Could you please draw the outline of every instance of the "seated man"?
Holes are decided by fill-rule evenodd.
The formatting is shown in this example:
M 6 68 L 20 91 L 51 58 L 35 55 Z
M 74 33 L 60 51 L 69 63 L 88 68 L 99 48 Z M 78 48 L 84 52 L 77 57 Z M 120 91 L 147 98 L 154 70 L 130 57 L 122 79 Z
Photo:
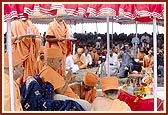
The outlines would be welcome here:
M 93 49 L 90 53 L 90 54 L 92 58 L 93 66 L 96 67 L 99 65 L 99 55 L 96 49 L 97 48 L 93 48 Z
M 39 76 L 40 76 L 43 82 L 48 82 L 52 84 L 54 88 L 54 92 L 55 92 L 53 99 L 58 100 L 66 100 L 64 99 L 70 100 L 74 100 L 80 103 L 82 107 L 84 107 L 85 110 L 89 110 L 90 109 L 90 105 L 87 101 L 79 99 L 79 96 L 73 92 L 71 88 L 68 86 L 72 79 L 73 79 L 72 74 L 72 70 L 70 69 L 67 74 L 65 78 L 65 80 L 59 73 L 58 75 L 57 70 L 61 67 L 62 61 L 62 56 L 61 52 L 59 48 L 48 48 L 46 54 L 47 59 L 47 63 L 44 67 L 40 72 Z M 88 108 L 85 108 L 86 107 Z
M 83 51 L 85 52 L 81 55 L 84 55 L 86 59 L 87 67 L 90 68 L 91 68 L 93 64 L 92 63 L 92 58 L 90 54 L 88 49 L 87 48 Z
M 133 64 L 133 59 L 134 57 L 135 59 L 133 50 L 129 49 L 129 48 L 128 44 L 124 44 L 126 45 L 122 48 L 122 50 L 119 55 L 119 59 L 120 57 L 122 59 L 122 63 L 120 68 L 119 71 L 119 76 L 120 78 L 124 78 L 127 77 L 129 71 L 130 74 L 133 70 L 134 65 Z
M 58 48 L 48 48 L 46 53 L 47 63 L 41 71 L 40 70 L 39 76 L 42 78 L 43 82 L 47 82 L 47 81 L 51 83 L 54 87 L 55 92 L 58 94 L 60 94 L 68 96 L 74 98 L 78 98 L 80 97 L 76 95 L 68 85 L 71 81 L 72 77 L 72 70 L 69 70 L 65 78 L 61 76 L 61 75 L 57 73 L 57 71 L 60 67 L 62 64 L 62 54 L 60 49 Z
M 158 77 L 164 77 L 164 52 L 160 49 L 158 49 L 157 60 L 157 73 Z M 154 63 L 152 66 L 152 70 L 154 71 Z
M 68 100 L 54 100 L 53 97 L 54 92 L 54 88 L 52 84 L 48 82 L 42 82 L 42 79 L 37 75 L 32 76 L 34 77 L 28 77 L 21 87 L 21 91 L 22 99 L 21 101 L 22 105 L 24 111 L 84 111 L 84 109 L 80 104 L 75 101 L 70 99 Z
M 77 53 L 73 56 L 74 64 L 77 64 L 79 68 L 79 69 L 83 69 L 87 68 L 87 64 L 85 56 L 82 55 L 83 51 L 83 48 L 78 48 L 77 51 Z
M 66 73 L 71 67 L 72 69 L 73 74 L 74 73 L 77 73 L 79 69 L 78 65 L 76 64 L 74 64 L 73 57 L 72 53 L 71 55 L 70 53 L 66 58 Z
M 136 59 L 140 59 L 138 60 L 143 61 L 143 59 L 145 55 L 143 47 L 141 47 L 139 53 L 138 51 Z
M 109 55 L 109 65 L 108 65 L 108 63 L 107 63 L 107 58 L 106 58 L 106 61 L 105 60 L 106 74 L 108 74 L 108 70 L 107 69 L 108 66 L 109 66 L 109 72 L 110 72 L 110 75 L 117 75 L 118 72 L 119 71 L 120 64 L 118 60 L 118 55 L 115 53 L 115 48 L 114 51 L 112 50 L 110 51 L 110 55 Z M 107 56 L 106 57 L 107 57 Z
M 94 87 L 95 85 L 98 81 L 98 76 L 96 74 L 89 72 L 87 72 L 84 77 L 83 81 L 80 83 L 73 83 L 68 86 L 72 88 L 71 89 L 81 98 L 79 99 L 84 99 L 91 103 L 94 101 L 96 94 L 96 88 Z
M 92 102 L 92 106 L 91 110 L 94 111 L 131 111 L 130 107 L 124 102 L 119 100 L 118 98 L 117 100 L 118 96 L 118 78 L 116 77 L 103 77 L 100 81 L 100 85 L 102 89 L 104 96 L 102 97 L 96 97 L 93 103 Z
M 152 69 L 152 66 L 154 63 L 153 51 L 151 50 L 149 50 L 148 53 L 148 55 L 145 55 L 143 59 L 143 64 L 142 73 L 145 73 L 147 71 L 145 70 Z

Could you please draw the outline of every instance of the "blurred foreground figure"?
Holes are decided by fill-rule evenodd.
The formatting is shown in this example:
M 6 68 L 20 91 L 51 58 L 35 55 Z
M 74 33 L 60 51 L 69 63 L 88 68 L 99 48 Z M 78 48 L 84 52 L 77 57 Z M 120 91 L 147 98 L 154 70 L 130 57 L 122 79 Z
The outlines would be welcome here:
M 100 85 L 102 89 L 104 96 L 102 97 L 97 97 L 94 101 L 92 105 L 92 109 L 90 110 L 95 111 L 131 111 L 130 107 L 124 102 L 119 100 L 118 98 L 117 100 L 118 96 L 118 78 L 116 77 L 103 77 L 100 81 Z
M 23 76 L 23 72 L 24 68 L 23 67 L 23 63 L 19 57 L 17 56 L 19 55 L 17 50 L 13 50 L 12 54 L 13 60 L 12 59 L 13 65 L 13 76 L 14 82 L 13 80 L 14 92 L 14 111 L 21 111 L 23 110 L 21 105 L 21 101 L 20 90 L 19 86 L 16 81 L 19 78 Z M 4 92 L 3 97 L 4 95 L 4 110 L 7 111 L 11 111 L 11 101 L 10 86 L 10 77 L 12 76 L 9 76 L 9 68 L 8 57 L 8 53 L 6 52 L 4 56 L 4 80 L 3 78 L 4 82 Z M 18 58 L 15 58 L 16 57 Z
M 69 85 L 74 92 L 81 98 L 79 99 L 83 99 L 86 100 L 91 103 L 93 102 L 96 96 L 96 88 L 94 87 L 98 81 L 98 76 L 96 74 L 89 72 L 87 72 L 84 77 L 83 81 L 80 83 L 78 83 L 76 82 Z

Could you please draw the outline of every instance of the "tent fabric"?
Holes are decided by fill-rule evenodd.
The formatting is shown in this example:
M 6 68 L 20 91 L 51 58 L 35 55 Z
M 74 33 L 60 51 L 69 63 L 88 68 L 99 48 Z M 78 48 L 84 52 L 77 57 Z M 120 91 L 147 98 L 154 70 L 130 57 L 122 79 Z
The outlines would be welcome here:
M 59 4 L 4 4 L 4 20 L 11 19 L 15 17 L 19 17 L 18 18 L 25 13 L 30 16 L 31 15 L 37 15 L 38 12 L 38 14 L 40 13 L 42 15 L 46 15 L 53 16 L 57 14 L 57 9 L 59 9 L 63 6 Z
M 130 19 L 134 19 L 138 21 L 145 20 L 145 22 L 150 21 L 152 20 L 148 20 L 153 18 L 151 17 L 154 17 L 158 19 L 163 19 L 164 9 L 164 4 L 4 4 L 4 16 L 5 14 L 4 20 L 11 19 L 15 17 L 17 17 L 22 13 L 27 13 L 28 15 L 32 15 L 37 11 L 41 13 L 41 14 L 53 16 L 59 13 L 57 12 L 62 9 L 66 14 L 67 15 L 75 16 L 79 16 L 81 15 L 86 18 L 87 18 L 91 16 L 95 16 L 97 17 L 103 15 L 108 15 L 116 17 L 117 20 L 119 16 L 123 16 L 128 18 Z

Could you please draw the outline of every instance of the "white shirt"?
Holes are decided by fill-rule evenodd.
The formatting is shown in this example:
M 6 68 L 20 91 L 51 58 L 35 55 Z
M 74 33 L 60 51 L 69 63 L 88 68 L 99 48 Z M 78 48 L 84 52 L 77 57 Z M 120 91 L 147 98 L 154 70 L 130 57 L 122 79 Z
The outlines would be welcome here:
M 149 36 L 145 35 L 147 36 L 143 35 L 141 38 L 141 43 L 143 43 L 143 40 L 146 39 L 147 43 L 150 43 L 150 39 Z
M 86 57 L 85 53 L 81 54 L 84 56 L 85 56 L 87 65 L 88 64 L 92 64 L 92 58 L 90 54 L 88 53 Z
M 79 68 L 77 64 L 74 64 L 73 57 L 73 55 L 71 53 L 68 57 L 67 55 L 66 62 L 66 70 L 70 68 L 71 67 L 72 68 L 72 72 L 75 73 L 79 70 Z
M 133 37 L 131 43 L 136 45 L 140 43 L 140 41 L 138 37 Z
M 96 49 L 99 48 L 100 48 L 100 42 L 98 40 L 96 43 Z
M 120 64 L 118 60 L 118 55 L 115 53 L 114 52 L 112 58 L 109 54 L 109 64 L 113 64 L 113 66 L 118 66 L 119 68 Z M 107 60 L 105 62 L 107 65 Z M 107 55 L 105 56 L 107 57 Z M 107 59 L 108 58 L 106 58 L 106 59 Z

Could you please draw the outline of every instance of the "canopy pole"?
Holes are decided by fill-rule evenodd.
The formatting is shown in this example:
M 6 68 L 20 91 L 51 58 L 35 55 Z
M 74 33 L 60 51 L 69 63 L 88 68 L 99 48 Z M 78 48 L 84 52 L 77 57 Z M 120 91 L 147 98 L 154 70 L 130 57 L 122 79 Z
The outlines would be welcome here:
M 11 104 L 10 102 L 11 106 L 10 104 L 11 108 L 11 111 L 14 111 L 14 91 L 13 76 L 13 67 L 12 63 L 13 65 L 12 60 L 12 50 L 11 43 L 12 45 L 11 40 L 11 21 L 9 18 L 7 21 L 7 47 L 8 55 L 9 69 L 10 84 L 10 92 Z
M 76 19 L 74 22 L 75 28 L 75 33 L 76 31 Z
M 84 33 L 83 30 L 83 19 L 82 22 L 82 35 Z
M 136 39 L 137 37 L 137 20 L 135 23 L 136 35 Z
M 137 42 L 136 42 L 133 47 L 134 49 L 134 54 L 136 58 L 137 50 Z M 137 20 L 135 23 L 136 36 L 136 39 L 138 37 L 137 34 Z
M 154 111 L 157 111 L 157 44 L 156 29 L 156 18 L 153 18 L 153 39 L 154 53 L 154 61 L 155 59 L 154 64 L 154 91 L 153 89 L 154 93 Z
M 108 71 L 107 76 L 110 76 L 109 67 L 109 49 L 110 51 L 109 45 L 110 47 L 109 42 L 110 44 L 109 35 L 109 16 L 106 16 L 107 22 L 107 58 L 106 56 L 107 60 L 107 66 L 108 64 L 107 69 L 107 73 Z
M 97 19 L 96 21 L 96 31 L 98 35 L 98 30 Z
M 70 32 L 69 36 L 70 38 L 74 38 L 72 30 L 72 24 L 70 19 Z M 72 41 L 73 47 L 72 45 L 73 48 L 72 55 L 75 55 L 75 48 L 76 46 L 75 41 Z
M 112 45 L 113 43 L 113 22 L 114 24 L 113 15 L 112 17 Z

